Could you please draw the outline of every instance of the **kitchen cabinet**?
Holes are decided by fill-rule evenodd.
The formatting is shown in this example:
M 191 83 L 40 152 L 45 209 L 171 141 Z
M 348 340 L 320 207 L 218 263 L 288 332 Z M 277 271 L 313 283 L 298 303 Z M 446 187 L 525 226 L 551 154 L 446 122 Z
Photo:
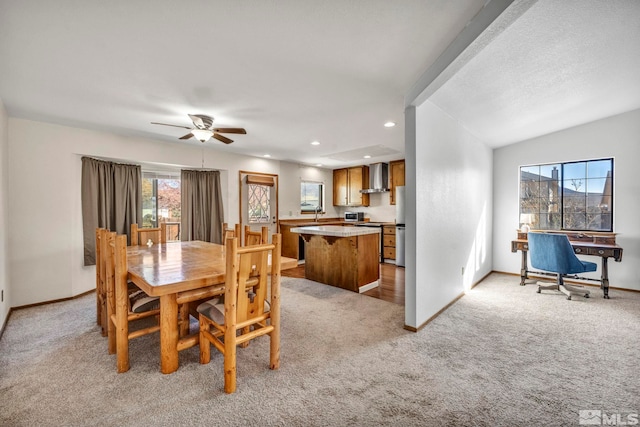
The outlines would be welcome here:
M 398 160 L 389 162 L 390 175 L 390 205 L 396 205 L 395 187 L 405 185 L 405 160 Z
M 282 241 L 282 245 L 281 252 L 282 256 L 292 258 L 299 259 L 299 235 L 296 233 L 292 233 L 290 229 L 298 225 L 288 225 L 280 224 L 280 232 Z
M 368 188 L 369 178 L 369 166 L 358 166 L 354 167 L 333 170 L 333 206 L 369 206 L 369 194 L 361 194 L 360 190 Z
M 383 249 L 384 259 L 395 260 L 396 256 L 396 227 L 393 225 L 384 225 L 383 228 L 383 236 L 382 234 L 383 242 Z

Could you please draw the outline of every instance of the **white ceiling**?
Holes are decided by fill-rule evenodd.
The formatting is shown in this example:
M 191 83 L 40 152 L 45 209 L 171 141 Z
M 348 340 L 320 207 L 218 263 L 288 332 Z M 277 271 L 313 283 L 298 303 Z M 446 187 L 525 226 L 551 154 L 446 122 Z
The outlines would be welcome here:
M 467 60 L 429 99 L 443 110 L 463 124 L 473 134 L 492 147 L 499 147 L 636 109 L 640 108 L 640 0 L 541 0 L 513 2 L 512 9 L 522 8 L 520 16 L 506 26 L 502 15 L 484 33 L 498 32 L 486 46 L 479 38 L 477 44 L 471 44 L 465 53 Z
M 202 144 L 177 140 L 185 130 L 149 124 L 153 121 L 189 126 L 188 113 L 213 115 L 218 126 L 246 127 L 248 135 L 227 135 L 236 141 L 228 146 L 212 139 L 204 145 L 213 149 L 258 156 L 268 153 L 276 159 L 335 167 L 404 157 L 404 97 L 482 7 L 486 0 L 352 0 L 170 1 L 0 0 L 0 96 L 10 116 L 112 132 L 120 135 L 151 138 L 182 144 Z M 429 98 L 489 145 L 498 146 L 640 107 L 639 77 L 640 1 L 522 0 L 511 6 L 524 8 L 519 17 L 503 26 L 489 44 L 472 44 L 454 73 Z M 398 124 L 394 129 L 382 127 L 390 119 Z M 374 156 L 369 160 L 361 159 L 366 152 Z

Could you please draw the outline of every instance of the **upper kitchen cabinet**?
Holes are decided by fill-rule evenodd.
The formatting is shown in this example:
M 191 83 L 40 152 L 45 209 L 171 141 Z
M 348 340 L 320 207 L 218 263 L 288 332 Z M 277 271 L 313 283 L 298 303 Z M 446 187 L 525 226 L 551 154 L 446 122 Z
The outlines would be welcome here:
M 369 206 L 369 195 L 360 193 L 361 190 L 368 188 L 369 178 L 369 166 L 358 166 L 341 169 L 337 169 L 333 171 L 333 206 Z
M 390 205 L 396 205 L 395 187 L 405 185 L 405 160 L 398 160 L 389 162 L 390 175 Z

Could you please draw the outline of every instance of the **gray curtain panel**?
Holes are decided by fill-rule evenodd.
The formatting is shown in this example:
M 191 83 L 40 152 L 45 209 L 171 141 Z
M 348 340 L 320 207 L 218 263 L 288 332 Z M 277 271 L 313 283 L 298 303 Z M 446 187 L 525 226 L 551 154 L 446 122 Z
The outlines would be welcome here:
M 87 157 L 82 157 L 82 206 L 84 250 L 84 266 L 95 265 L 95 230 L 98 226 L 118 233 L 129 235 L 131 224 L 136 222 L 141 226 L 142 200 L 141 169 L 140 165 L 133 165 L 121 164 L 94 159 Z
M 181 170 L 181 241 L 199 240 L 208 242 L 221 243 L 222 225 L 224 220 L 222 196 L 220 182 L 220 171 Z

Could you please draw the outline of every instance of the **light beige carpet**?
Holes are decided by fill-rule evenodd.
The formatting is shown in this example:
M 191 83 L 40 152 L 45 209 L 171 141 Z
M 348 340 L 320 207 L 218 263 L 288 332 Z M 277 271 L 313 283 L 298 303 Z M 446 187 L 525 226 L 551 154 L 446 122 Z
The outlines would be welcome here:
M 578 425 L 579 410 L 603 410 L 608 413 L 640 412 L 640 382 L 637 376 L 640 348 L 640 294 L 611 290 L 611 300 L 602 300 L 600 290 L 592 290 L 593 298 L 568 301 L 562 295 L 551 292 L 536 295 L 535 286 L 520 287 L 516 276 L 493 274 L 418 333 L 403 331 L 404 307 L 302 279 L 283 278 L 283 316 L 281 370 L 268 370 L 268 339 L 263 338 L 238 351 L 238 391 L 232 395 L 223 394 L 222 356 L 213 349 L 210 365 L 199 365 L 197 347 L 180 353 L 180 369 L 170 376 L 159 373 L 158 336 L 137 338 L 131 345 L 131 371 L 117 375 L 114 355 L 107 355 L 106 342 L 95 324 L 95 297 L 91 295 L 72 301 L 13 311 L 0 344 L 0 426 L 214 425 L 353 426 L 387 425 L 392 426 L 463 426 Z

